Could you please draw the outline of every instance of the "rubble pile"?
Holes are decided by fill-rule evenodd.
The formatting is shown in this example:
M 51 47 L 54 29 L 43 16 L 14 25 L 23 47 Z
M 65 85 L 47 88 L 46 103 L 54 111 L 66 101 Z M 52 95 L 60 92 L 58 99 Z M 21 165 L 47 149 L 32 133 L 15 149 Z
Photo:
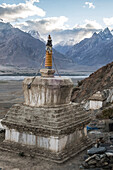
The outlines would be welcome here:
M 100 140 L 100 138 L 95 145 L 95 146 L 88 150 L 87 151 L 87 155 L 85 155 L 85 160 L 82 165 L 86 170 L 86 168 L 88 169 L 93 168 L 93 169 L 97 168 L 108 169 L 112 169 L 113 165 L 113 144 L 111 143 L 101 143 Z M 102 141 L 102 138 L 101 139 Z M 111 141 L 112 143 L 112 140 Z

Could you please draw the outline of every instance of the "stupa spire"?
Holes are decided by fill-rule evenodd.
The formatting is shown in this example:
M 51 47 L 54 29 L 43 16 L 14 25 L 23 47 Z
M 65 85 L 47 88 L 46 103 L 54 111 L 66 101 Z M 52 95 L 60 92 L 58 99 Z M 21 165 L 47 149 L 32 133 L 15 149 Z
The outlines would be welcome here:
M 45 68 L 50 69 L 52 69 L 52 40 L 50 35 L 49 34 L 46 46 L 46 55 L 45 64 Z
M 54 77 L 55 70 L 53 69 L 52 68 L 52 40 L 50 35 L 49 34 L 46 46 L 46 53 L 45 64 L 45 68 L 40 70 L 41 76 L 44 77 Z

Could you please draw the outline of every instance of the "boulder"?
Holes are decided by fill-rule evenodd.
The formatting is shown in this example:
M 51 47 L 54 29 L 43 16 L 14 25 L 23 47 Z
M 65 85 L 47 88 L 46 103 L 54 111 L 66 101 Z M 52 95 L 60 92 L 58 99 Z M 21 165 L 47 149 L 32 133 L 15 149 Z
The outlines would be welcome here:
M 105 147 L 97 147 L 99 148 L 94 147 L 88 150 L 87 151 L 88 156 L 89 155 L 100 154 L 105 153 L 106 149 Z

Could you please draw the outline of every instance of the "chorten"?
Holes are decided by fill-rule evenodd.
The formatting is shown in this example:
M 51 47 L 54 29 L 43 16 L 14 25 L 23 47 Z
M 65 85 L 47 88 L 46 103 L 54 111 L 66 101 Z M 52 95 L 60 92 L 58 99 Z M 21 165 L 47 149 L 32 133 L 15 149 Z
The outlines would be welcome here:
M 11 107 L 5 117 L 2 121 L 2 123 L 5 128 L 5 139 L 2 145 L 2 147 L 11 151 L 20 152 L 24 152 L 25 155 L 29 155 L 39 156 L 45 159 L 60 163 L 65 161 L 87 147 L 87 146 L 91 144 L 87 136 L 85 125 L 90 122 L 89 116 L 89 112 L 80 107 L 80 105 L 76 103 L 71 103 L 70 101 L 73 85 L 72 79 L 62 77 L 54 76 L 55 71 L 52 67 L 52 40 L 49 34 L 48 39 L 46 46 L 46 51 L 45 68 L 40 70 L 41 76 L 33 77 L 28 77 L 24 79 L 23 84 L 24 97 L 25 101 L 23 104 L 16 104 Z

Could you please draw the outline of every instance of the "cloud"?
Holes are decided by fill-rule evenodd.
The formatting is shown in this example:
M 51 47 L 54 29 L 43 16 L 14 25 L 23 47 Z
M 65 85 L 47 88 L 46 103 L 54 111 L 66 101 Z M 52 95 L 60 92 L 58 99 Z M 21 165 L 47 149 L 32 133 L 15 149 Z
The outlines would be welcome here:
M 98 32 L 102 30 L 102 26 L 99 24 L 94 20 L 86 20 L 85 19 L 84 24 L 80 25 L 76 25 L 72 28 L 74 29 L 70 29 L 62 30 L 61 31 L 52 33 L 55 38 L 56 42 L 54 43 L 57 43 L 62 42 L 60 43 L 65 44 L 65 42 L 71 45 L 73 45 L 79 42 L 85 38 L 90 38 L 94 32 Z
M 46 40 L 48 34 L 51 34 L 53 38 L 53 43 L 54 45 L 58 43 L 63 41 L 63 43 L 69 42 L 67 43 L 69 44 L 73 44 L 77 43 L 82 40 L 82 39 L 91 37 L 94 32 L 99 32 L 102 28 L 103 27 L 94 20 L 85 20 L 83 24 L 81 25 L 76 25 L 72 28 L 69 29 L 66 23 L 68 20 L 68 18 L 64 16 L 59 16 L 61 17 L 54 17 L 46 18 L 38 20 L 27 21 L 23 23 L 17 24 L 16 23 L 16 27 L 17 27 L 25 31 L 34 30 L 39 32 L 42 38 Z
M 113 17 L 109 17 L 111 18 L 103 18 L 103 20 L 105 24 L 105 25 L 109 26 L 113 25 Z
M 26 3 L 12 4 L 8 4 L 4 3 L 0 5 L 0 18 L 1 18 L 5 21 L 11 22 L 12 21 L 16 21 L 18 19 L 22 19 L 26 18 L 30 16 L 35 16 L 33 15 L 41 16 L 41 17 L 45 16 L 45 12 L 44 10 L 40 8 L 35 5 L 34 6 L 34 2 L 40 2 L 37 0 L 32 0 L 28 1 L 24 2 Z
M 30 20 L 29 20 L 25 22 L 16 24 L 15 26 L 25 31 L 27 30 L 28 32 L 30 29 L 35 30 L 40 32 L 40 34 L 45 34 L 49 32 L 51 32 L 57 30 L 57 31 L 63 29 L 67 28 L 66 27 L 65 22 L 69 21 L 68 20 L 68 18 L 64 16 L 59 16 L 61 17 L 50 17 L 42 19 Z
M 85 38 L 87 38 L 91 37 L 92 33 L 92 30 L 89 30 L 81 28 L 74 28 L 71 30 L 72 29 L 62 30 L 58 32 L 52 32 L 52 36 L 55 38 L 55 42 L 53 39 L 54 44 L 55 44 L 59 43 L 63 45 L 64 44 L 73 45 L 79 42 Z
M 39 0 L 31 0 L 29 1 L 33 4 L 35 2 L 39 2 Z
M 85 2 L 85 6 L 84 7 L 88 6 L 90 8 L 94 9 L 95 7 L 95 5 L 91 2 Z
M 86 22 L 82 25 L 79 25 L 80 28 L 90 29 L 94 29 L 99 30 L 97 29 L 102 29 L 102 27 L 98 22 L 97 24 L 96 20 L 87 20 L 87 19 L 83 22 Z

